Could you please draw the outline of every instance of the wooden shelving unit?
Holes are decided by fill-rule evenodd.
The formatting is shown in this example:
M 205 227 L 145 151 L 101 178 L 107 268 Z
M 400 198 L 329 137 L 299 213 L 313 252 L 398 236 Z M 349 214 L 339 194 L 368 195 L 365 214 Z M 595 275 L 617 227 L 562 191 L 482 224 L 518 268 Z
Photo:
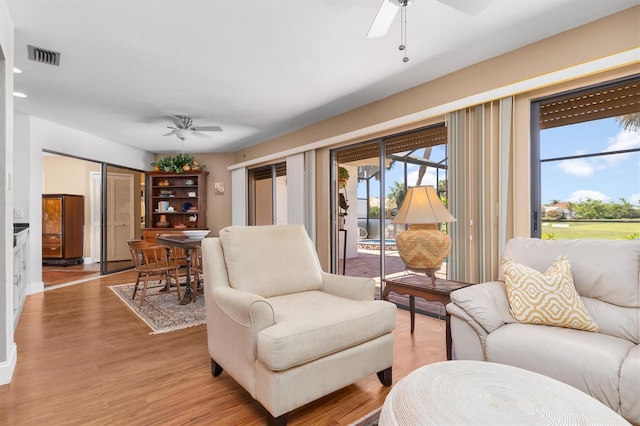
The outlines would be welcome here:
M 155 236 L 161 233 L 171 233 L 185 229 L 207 229 L 206 222 L 207 178 L 209 173 L 205 171 L 191 171 L 182 173 L 146 172 L 147 179 L 146 186 L 147 190 L 146 197 L 147 201 L 146 206 L 148 222 L 144 232 L 144 240 L 155 240 Z M 162 216 L 168 223 L 167 227 L 158 226 Z M 196 221 L 188 220 L 195 216 Z M 180 228 L 180 225 L 185 225 L 185 228 Z

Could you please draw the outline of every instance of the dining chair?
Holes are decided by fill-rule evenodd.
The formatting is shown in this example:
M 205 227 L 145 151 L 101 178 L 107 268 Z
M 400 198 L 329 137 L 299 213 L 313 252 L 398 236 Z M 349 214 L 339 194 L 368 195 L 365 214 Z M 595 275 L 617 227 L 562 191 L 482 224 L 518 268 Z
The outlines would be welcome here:
M 140 304 L 142 307 L 147 292 L 149 280 L 153 277 L 158 279 L 158 285 L 149 288 L 154 288 L 161 287 L 163 279 L 165 280 L 164 288 L 168 293 L 171 289 L 170 279 L 172 274 L 176 284 L 176 290 L 179 301 L 181 299 L 178 270 L 180 266 L 177 262 L 171 260 L 167 248 L 160 245 L 151 245 L 143 240 L 137 240 L 128 240 L 129 249 L 133 263 L 138 274 L 132 298 L 134 300 L 140 284 L 141 279 L 144 278 Z
M 193 297 L 193 301 L 196 298 L 198 285 L 203 278 L 202 253 L 201 247 L 196 247 L 192 252 L 191 257 L 191 261 L 190 270 L 193 275 L 192 285 Z

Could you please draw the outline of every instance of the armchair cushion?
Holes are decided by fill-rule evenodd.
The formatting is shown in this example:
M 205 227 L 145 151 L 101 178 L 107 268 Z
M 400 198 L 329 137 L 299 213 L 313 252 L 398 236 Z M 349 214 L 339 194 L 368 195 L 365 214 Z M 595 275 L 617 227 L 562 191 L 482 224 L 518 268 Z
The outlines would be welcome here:
M 524 323 L 557 326 L 596 332 L 600 329 L 588 313 L 575 289 L 571 272 L 571 265 L 565 256 L 559 255 L 544 274 L 508 258 L 504 258 L 502 262 L 511 314 L 518 322 Z
M 383 301 L 358 301 L 336 296 L 320 291 L 309 291 L 274 297 L 268 299 L 275 312 L 275 324 L 261 331 L 257 337 L 257 359 L 269 369 L 275 371 L 285 370 L 359 345 L 391 332 L 395 328 L 396 318 L 396 306 Z
M 322 286 L 321 269 L 313 246 L 303 226 L 289 225 L 285 226 L 269 226 L 261 227 L 258 239 L 252 227 L 235 226 L 227 227 L 220 231 L 220 240 L 224 254 L 230 287 L 240 290 L 259 295 L 265 298 L 303 291 L 321 290 Z M 251 259 L 251 264 L 248 268 L 247 259 Z

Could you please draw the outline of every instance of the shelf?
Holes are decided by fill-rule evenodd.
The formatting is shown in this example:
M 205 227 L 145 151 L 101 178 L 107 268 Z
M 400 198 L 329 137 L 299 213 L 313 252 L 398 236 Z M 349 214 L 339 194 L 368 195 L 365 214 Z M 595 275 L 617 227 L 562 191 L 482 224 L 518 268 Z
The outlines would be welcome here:
M 161 215 L 165 214 L 166 215 L 185 214 L 190 215 L 199 213 L 199 211 L 190 211 L 186 212 L 180 211 L 176 211 L 172 212 L 152 212 L 152 214 L 157 215 Z
M 198 185 L 171 185 L 169 186 L 153 186 L 154 189 L 158 189 L 175 188 L 198 188 Z
M 151 198 L 156 199 L 190 199 L 194 200 L 199 198 L 197 196 L 195 197 L 183 196 L 185 197 L 177 196 L 154 196 Z
M 209 173 L 205 171 L 187 171 L 183 173 L 155 172 L 147 172 L 147 186 L 148 190 L 146 196 L 149 229 L 175 229 L 175 225 L 179 224 L 194 225 L 195 229 L 206 228 L 207 177 Z M 156 228 L 156 223 L 161 215 L 165 215 L 167 220 L 170 224 L 170 228 Z M 161 204 L 172 206 L 175 211 L 157 211 Z M 198 210 L 182 211 L 182 204 L 198 208 Z M 195 216 L 197 219 L 195 223 L 186 220 Z

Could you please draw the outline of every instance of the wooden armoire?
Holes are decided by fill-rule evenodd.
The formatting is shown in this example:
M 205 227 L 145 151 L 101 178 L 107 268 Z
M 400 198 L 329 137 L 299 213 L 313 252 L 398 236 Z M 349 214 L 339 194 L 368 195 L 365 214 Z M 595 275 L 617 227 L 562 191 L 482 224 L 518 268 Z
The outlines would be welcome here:
M 44 265 L 61 265 L 82 264 L 84 253 L 84 196 L 65 194 L 47 194 L 42 196 L 42 261 Z

